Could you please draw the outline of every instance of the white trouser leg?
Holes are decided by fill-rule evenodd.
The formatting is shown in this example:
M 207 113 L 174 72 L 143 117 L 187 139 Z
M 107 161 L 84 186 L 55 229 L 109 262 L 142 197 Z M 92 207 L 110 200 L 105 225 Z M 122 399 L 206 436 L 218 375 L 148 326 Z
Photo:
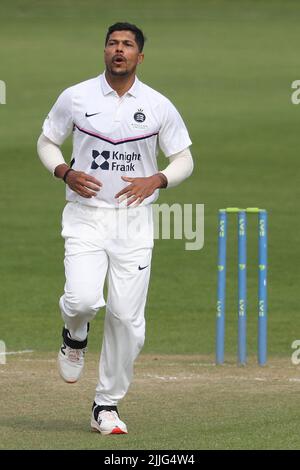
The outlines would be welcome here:
M 107 245 L 107 253 L 109 257 L 108 280 L 108 295 L 102 348 L 99 367 L 99 380 L 96 390 L 95 403 L 105 405 L 116 405 L 120 399 L 124 397 L 132 380 L 134 362 L 144 343 L 145 333 L 145 323 L 144 312 L 150 276 L 151 260 L 153 244 L 153 218 L 151 206 L 147 206 L 128 210 L 129 229 L 127 239 L 112 239 Z M 123 227 L 125 223 L 119 222 L 119 226 Z
M 144 312 L 150 275 L 150 269 L 152 249 L 147 248 L 129 250 L 124 254 L 111 254 L 108 275 L 108 295 L 104 329 L 104 333 L 99 370 L 100 379 L 96 389 L 95 403 L 106 405 L 116 405 L 120 399 L 124 397 L 132 380 L 134 362 L 144 344 L 145 332 L 145 323 Z M 144 268 L 139 271 L 139 267 Z
M 93 223 L 93 208 L 80 207 L 80 204 L 68 204 L 64 210 L 63 219 L 63 229 L 62 234 L 65 239 L 65 270 L 66 280 L 64 294 L 60 299 L 59 303 L 63 320 L 66 327 L 70 332 L 72 339 L 82 341 L 87 337 L 87 323 L 94 318 L 99 308 L 105 305 L 103 294 L 103 287 L 108 265 L 108 261 L 106 253 L 97 239 L 98 234 L 97 225 Z

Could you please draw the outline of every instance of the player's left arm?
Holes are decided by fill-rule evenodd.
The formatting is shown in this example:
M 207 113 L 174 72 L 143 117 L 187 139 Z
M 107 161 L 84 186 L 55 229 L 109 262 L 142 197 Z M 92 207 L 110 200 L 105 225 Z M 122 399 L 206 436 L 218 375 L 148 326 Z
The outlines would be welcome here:
M 138 177 L 134 178 L 130 177 L 122 177 L 123 181 L 131 183 L 118 193 L 116 194 L 116 198 L 123 196 L 128 199 L 128 205 L 135 203 L 140 204 L 143 200 L 152 195 L 155 190 L 160 188 L 173 187 L 179 184 L 191 175 L 194 165 L 192 156 L 189 147 L 169 157 L 170 164 L 163 170 L 149 177 Z

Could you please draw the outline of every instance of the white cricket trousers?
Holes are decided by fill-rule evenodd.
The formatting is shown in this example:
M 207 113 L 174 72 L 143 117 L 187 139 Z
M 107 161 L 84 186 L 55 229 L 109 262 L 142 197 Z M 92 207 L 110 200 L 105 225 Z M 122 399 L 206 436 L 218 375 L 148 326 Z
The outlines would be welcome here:
M 95 403 L 102 405 L 116 405 L 120 399 L 124 397 L 132 380 L 134 362 L 144 344 L 145 332 L 145 323 L 144 312 L 150 276 L 150 269 L 153 244 L 153 221 L 151 205 L 134 208 L 122 209 L 92 207 L 78 203 L 68 202 L 64 209 L 62 219 L 62 235 L 65 240 L 65 273 L 66 279 L 64 293 L 59 302 L 63 320 L 73 340 L 83 341 L 87 335 L 87 323 L 93 319 L 100 307 L 105 305 L 103 290 L 105 279 L 107 279 L 108 288 L 103 340 L 99 366 L 99 380 L 96 388 Z

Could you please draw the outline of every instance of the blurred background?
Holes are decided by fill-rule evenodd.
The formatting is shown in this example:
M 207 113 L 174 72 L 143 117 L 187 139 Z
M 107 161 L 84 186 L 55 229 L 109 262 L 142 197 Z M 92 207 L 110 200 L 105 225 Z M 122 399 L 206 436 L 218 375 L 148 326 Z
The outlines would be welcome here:
M 30 349 L 55 352 L 60 347 L 61 321 L 57 302 L 64 286 L 63 241 L 60 236 L 61 213 L 64 206 L 64 184 L 51 176 L 40 163 L 36 151 L 36 142 L 44 119 L 60 92 L 69 86 L 102 73 L 104 40 L 108 26 L 117 21 L 130 21 L 142 28 L 147 38 L 144 62 L 138 71 L 138 78 L 170 98 L 182 115 L 190 132 L 195 168 L 193 176 L 177 188 L 161 191 L 159 203 L 205 203 L 205 243 L 201 251 L 185 251 L 185 240 L 157 240 L 154 252 L 152 275 L 146 312 L 147 336 L 144 352 L 181 354 L 196 353 L 214 356 L 217 260 L 217 217 L 219 208 L 230 206 L 260 206 L 269 211 L 269 356 L 291 356 L 291 341 L 300 338 L 297 286 L 299 282 L 299 220 L 296 200 L 299 195 L 299 135 L 300 107 L 291 103 L 291 83 L 300 77 L 298 44 L 299 34 L 300 5 L 297 1 L 213 0 L 166 0 L 143 2 L 134 0 L 105 2 L 100 0 L 0 0 L 0 77 L 7 85 L 7 103 L 0 106 L 1 209 L 0 252 L 0 339 L 5 341 L 8 350 Z M 235 355 L 237 341 L 236 272 L 236 221 L 232 215 L 229 232 L 227 326 L 226 351 Z M 257 222 L 254 216 L 249 220 L 248 346 L 250 355 L 256 353 L 257 309 Z M 90 335 L 90 351 L 100 351 L 104 309 L 99 312 Z M 66 160 L 70 160 L 71 142 L 67 141 L 63 147 Z M 160 155 L 160 169 L 166 166 L 166 159 Z

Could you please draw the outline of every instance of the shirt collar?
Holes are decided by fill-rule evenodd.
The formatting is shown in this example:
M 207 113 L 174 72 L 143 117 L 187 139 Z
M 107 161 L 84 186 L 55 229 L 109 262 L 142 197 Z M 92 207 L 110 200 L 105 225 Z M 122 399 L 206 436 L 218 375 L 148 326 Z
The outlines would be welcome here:
M 116 94 L 115 90 L 109 85 L 106 79 L 105 74 L 106 73 L 104 73 L 100 75 L 100 81 L 103 94 L 105 96 L 111 93 L 112 93 Z M 139 81 L 137 77 L 135 77 L 135 80 L 131 88 L 127 91 L 125 95 L 128 94 L 134 97 L 137 97 L 139 85 Z

